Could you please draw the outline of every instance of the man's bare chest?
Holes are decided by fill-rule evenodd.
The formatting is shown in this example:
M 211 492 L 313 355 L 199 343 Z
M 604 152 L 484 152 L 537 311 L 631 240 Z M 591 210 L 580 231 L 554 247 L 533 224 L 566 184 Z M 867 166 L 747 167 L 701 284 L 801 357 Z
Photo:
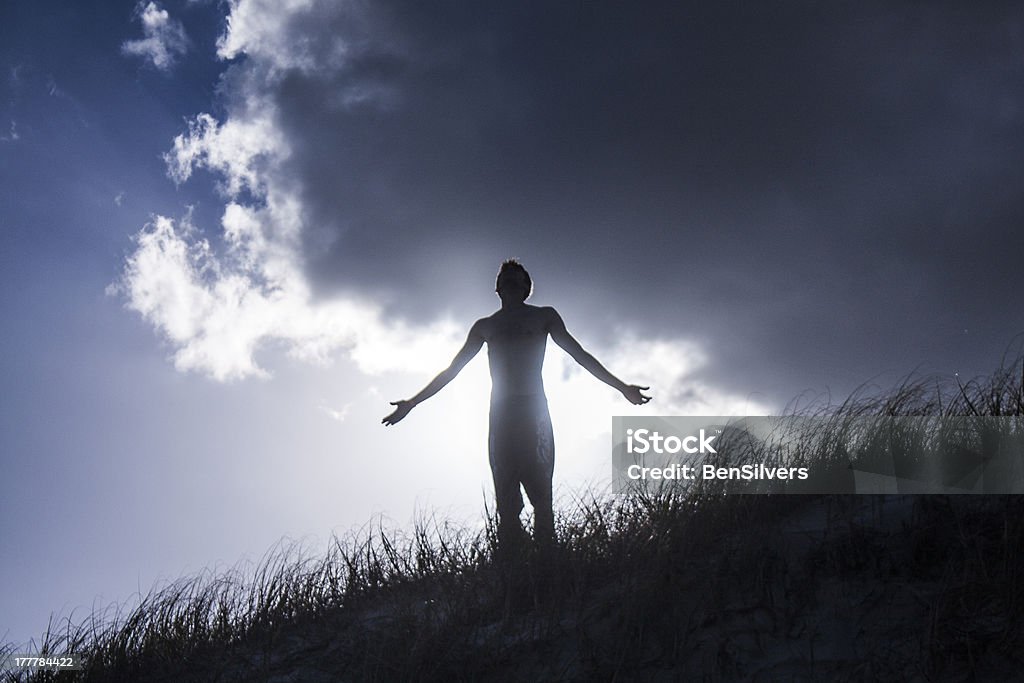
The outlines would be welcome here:
M 543 340 L 546 334 L 545 322 L 538 316 L 508 316 L 506 317 L 492 319 L 485 336 L 489 343 L 516 342 L 523 342 L 531 340 Z

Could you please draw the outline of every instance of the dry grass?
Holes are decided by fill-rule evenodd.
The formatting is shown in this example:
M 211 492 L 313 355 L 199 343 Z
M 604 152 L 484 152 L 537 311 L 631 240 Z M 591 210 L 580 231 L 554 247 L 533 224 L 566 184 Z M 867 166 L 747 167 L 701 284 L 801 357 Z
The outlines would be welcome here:
M 557 547 L 547 555 L 531 549 L 511 565 L 497 563 L 494 513 L 481 533 L 472 533 L 432 517 L 421 521 L 409 534 L 375 524 L 333 541 L 327 554 L 311 558 L 299 544 L 278 544 L 253 568 L 201 574 L 154 591 L 124 615 L 114 608 L 43 634 L 39 654 L 82 653 L 86 670 L 59 674 L 60 681 L 317 680 L 620 680 L 697 677 L 707 680 L 907 679 L 950 680 L 996 677 L 1019 670 L 1024 618 L 1024 503 L 1019 496 L 920 496 L 905 502 L 908 512 L 892 527 L 879 522 L 886 500 L 849 496 L 734 496 L 713 485 L 618 497 L 584 493 L 563 501 L 557 522 Z M 864 387 L 839 405 L 791 406 L 790 414 L 825 418 L 815 436 L 786 457 L 810 465 L 847 454 L 858 418 L 877 416 L 1024 415 L 1024 365 L 1018 360 L 983 380 L 911 378 L 889 392 Z M 804 516 L 822 520 L 810 543 L 801 543 L 797 521 Z M 46 681 L 59 676 L 42 671 L 34 676 L 7 674 L 6 681 Z

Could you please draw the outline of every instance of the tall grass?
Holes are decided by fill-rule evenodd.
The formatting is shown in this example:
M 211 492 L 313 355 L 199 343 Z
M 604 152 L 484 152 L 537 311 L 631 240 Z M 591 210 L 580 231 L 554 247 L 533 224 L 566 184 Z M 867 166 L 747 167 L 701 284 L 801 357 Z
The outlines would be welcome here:
M 40 654 L 82 654 L 83 672 L 5 673 L 5 681 L 406 680 L 631 679 L 699 673 L 705 680 L 843 678 L 848 679 L 977 677 L 1019 664 L 1024 620 L 1024 504 L 1019 496 L 925 497 L 911 499 L 912 511 L 895 531 L 871 524 L 872 510 L 889 503 L 850 496 L 736 496 L 710 484 L 623 496 L 584 492 L 564 497 L 558 513 L 556 546 L 546 553 L 529 547 L 513 563 L 496 561 L 496 518 L 488 509 L 484 529 L 474 532 L 428 516 L 407 532 L 374 524 L 333 539 L 326 553 L 314 557 L 298 543 L 280 542 L 256 565 L 182 579 L 150 593 L 126 613 L 115 608 L 47 630 L 38 649 Z M 840 404 L 791 405 L 788 414 L 824 418 L 812 451 L 785 455 L 811 464 L 846 452 L 856 420 L 872 416 L 1024 415 L 1024 366 L 1019 359 L 986 378 L 971 380 L 911 377 L 888 392 L 864 386 Z M 812 543 L 801 545 L 794 524 L 809 510 L 825 521 Z M 828 600 L 854 600 L 863 602 L 832 608 Z M 852 618 L 862 631 L 841 635 Z M 853 655 L 837 644 L 847 639 Z

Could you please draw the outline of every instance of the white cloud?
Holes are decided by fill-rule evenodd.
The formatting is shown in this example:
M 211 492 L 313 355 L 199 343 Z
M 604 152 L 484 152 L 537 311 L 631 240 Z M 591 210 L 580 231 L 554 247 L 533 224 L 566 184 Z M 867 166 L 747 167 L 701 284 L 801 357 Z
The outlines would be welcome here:
M 0 142 L 15 142 L 19 140 L 20 136 L 17 130 L 17 126 L 15 121 L 11 119 L 10 124 L 9 133 L 6 135 L 0 135 Z
M 136 310 L 159 331 L 175 349 L 173 359 L 177 369 L 201 371 L 220 381 L 269 375 L 254 359 L 259 348 L 280 344 L 294 359 L 325 364 L 339 349 L 346 349 L 360 368 L 369 373 L 398 369 L 419 370 L 424 362 L 434 367 L 442 363 L 458 340 L 453 324 L 443 321 L 414 330 L 402 324 L 386 325 L 373 305 L 347 300 L 313 303 L 310 292 L 294 264 L 269 254 L 258 260 L 249 260 L 245 243 L 239 243 L 238 252 L 219 257 L 186 216 L 179 221 L 159 215 L 136 236 L 137 248 L 128 260 L 120 282 L 110 291 L 125 294 L 130 309 Z M 230 204 L 223 220 L 228 223 L 235 212 Z
M 271 102 L 258 100 L 247 103 L 243 111 L 237 111 L 222 125 L 208 114 L 201 114 L 189 123 L 189 132 L 176 137 L 171 151 L 164 155 L 170 177 L 179 184 L 188 180 L 195 168 L 204 167 L 222 174 L 227 184 L 221 188 L 228 196 L 235 196 L 244 189 L 256 195 L 267 192 L 265 172 L 268 164 L 278 164 L 287 158 L 288 149 L 274 122 L 274 107 Z
M 187 50 L 188 42 L 184 28 L 179 21 L 171 19 L 169 13 L 153 1 L 146 4 L 138 3 L 135 14 L 142 24 L 144 38 L 125 41 L 121 47 L 123 54 L 141 57 L 158 69 L 164 71 L 169 70 Z
M 334 408 L 324 405 L 320 405 L 320 410 L 326 415 L 332 419 L 339 422 L 344 422 L 347 417 L 352 405 L 351 403 L 347 403 L 340 408 Z
M 312 57 L 308 52 L 308 41 L 294 41 L 287 25 L 291 20 L 302 15 L 313 6 L 312 0 L 230 0 L 230 12 L 227 22 L 227 30 L 217 42 L 218 54 L 223 59 L 232 59 L 244 53 L 252 59 L 259 60 L 265 65 L 273 65 L 280 68 L 307 67 L 312 66 Z

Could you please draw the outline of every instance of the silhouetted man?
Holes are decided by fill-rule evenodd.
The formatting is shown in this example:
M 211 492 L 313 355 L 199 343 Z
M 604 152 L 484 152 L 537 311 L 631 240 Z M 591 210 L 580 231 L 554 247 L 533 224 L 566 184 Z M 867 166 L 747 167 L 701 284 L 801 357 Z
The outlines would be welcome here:
M 525 489 L 534 509 L 536 539 L 545 544 L 554 539 L 552 484 L 554 457 L 553 433 L 542 378 L 542 367 L 548 335 L 575 360 L 597 378 L 619 391 L 633 404 L 642 405 L 651 399 L 641 392 L 649 388 L 626 384 L 610 373 L 570 335 L 557 311 L 551 307 L 538 307 L 524 303 L 532 290 L 532 281 L 525 268 L 517 260 L 507 260 L 502 264 L 496 280 L 496 291 L 501 300 L 501 309 L 473 324 L 465 343 L 450 365 L 411 399 L 391 402 L 397 409 L 381 421 L 387 426 L 399 422 L 417 405 L 435 394 L 453 379 L 486 341 L 492 385 L 489 422 L 489 458 L 494 482 L 498 517 L 499 546 L 512 547 L 525 535 L 519 517 L 523 507 L 520 485 Z

